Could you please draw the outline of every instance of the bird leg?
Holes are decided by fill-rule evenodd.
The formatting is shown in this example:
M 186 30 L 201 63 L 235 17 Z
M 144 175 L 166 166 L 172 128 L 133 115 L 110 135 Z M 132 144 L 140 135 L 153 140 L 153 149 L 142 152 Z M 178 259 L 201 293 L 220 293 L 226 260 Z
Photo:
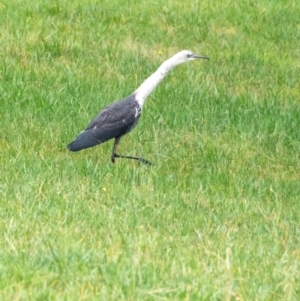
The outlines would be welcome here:
M 113 145 L 113 150 L 111 158 L 111 160 L 114 164 L 115 162 L 115 158 L 125 158 L 137 160 L 147 165 L 151 165 L 153 164 L 149 161 L 145 159 L 140 157 L 130 156 L 120 155 L 116 153 L 116 150 L 121 137 L 117 137 L 116 139 L 115 137 L 114 147 Z
M 116 137 L 115 140 L 112 153 L 111 160 L 114 164 L 115 162 L 115 158 L 117 157 L 116 150 L 121 137 Z

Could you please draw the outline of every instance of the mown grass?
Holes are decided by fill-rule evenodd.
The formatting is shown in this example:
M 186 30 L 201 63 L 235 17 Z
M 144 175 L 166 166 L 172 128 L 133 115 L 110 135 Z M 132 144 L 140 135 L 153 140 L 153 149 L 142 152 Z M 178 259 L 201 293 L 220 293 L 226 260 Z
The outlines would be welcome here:
M 123 1 L 22 1 L 0 1 L 0 100 L 1 133 L 0 140 L 0 217 L 0 300 L 298 300 L 300 292 L 299 194 L 300 147 L 299 68 L 300 7 L 296 1 L 265 1 L 256 2 L 216 1 Z M 67 152 L 66 146 L 106 104 L 130 94 L 162 61 L 180 50 L 189 48 L 198 53 L 210 56 L 211 60 L 182 65 L 172 72 L 148 100 L 138 127 L 121 141 L 119 153 L 143 156 L 155 163 L 151 168 L 121 158 L 114 166 L 110 161 L 112 142 L 76 154 Z

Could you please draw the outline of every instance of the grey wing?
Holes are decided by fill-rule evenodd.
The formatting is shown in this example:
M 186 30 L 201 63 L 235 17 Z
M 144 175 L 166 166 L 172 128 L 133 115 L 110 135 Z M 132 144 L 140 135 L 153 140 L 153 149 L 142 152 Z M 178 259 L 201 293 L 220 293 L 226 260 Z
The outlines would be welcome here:
M 140 115 L 140 111 L 138 115 L 135 106 L 130 102 L 126 102 L 122 101 L 120 102 L 114 103 L 103 109 L 87 127 L 83 132 L 79 134 L 73 142 L 68 145 L 68 149 L 72 151 L 78 151 L 82 149 L 88 148 L 104 142 L 110 139 L 121 136 L 125 134 L 131 130 L 136 124 Z

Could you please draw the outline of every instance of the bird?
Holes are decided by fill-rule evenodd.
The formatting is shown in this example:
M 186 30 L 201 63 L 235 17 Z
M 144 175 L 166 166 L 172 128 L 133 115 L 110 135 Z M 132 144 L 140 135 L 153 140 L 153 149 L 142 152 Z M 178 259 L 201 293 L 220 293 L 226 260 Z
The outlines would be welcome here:
M 115 163 L 115 158 L 124 158 L 137 160 L 147 165 L 153 165 L 150 161 L 140 157 L 117 154 L 117 148 L 121 138 L 132 130 L 137 124 L 141 115 L 144 104 L 148 96 L 172 69 L 179 64 L 197 59 L 209 59 L 209 57 L 195 54 L 189 50 L 182 50 L 162 63 L 156 71 L 151 75 L 131 94 L 125 98 L 115 102 L 107 106 L 102 110 L 98 114 L 88 125 L 85 130 L 80 133 L 67 147 L 69 151 L 75 152 L 98 145 L 114 138 L 114 143 L 111 158 L 112 163 Z

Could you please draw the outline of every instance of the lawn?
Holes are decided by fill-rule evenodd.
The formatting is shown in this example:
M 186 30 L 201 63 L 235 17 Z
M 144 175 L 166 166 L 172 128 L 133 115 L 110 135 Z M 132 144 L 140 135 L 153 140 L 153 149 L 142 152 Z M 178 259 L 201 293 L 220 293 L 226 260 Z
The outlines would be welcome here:
M 296 301 L 300 299 L 300 84 L 300 7 L 297 1 L 179 1 L 128 1 L 66 0 L 62 1 L 38 0 L 3 0 L 0 4 L 0 231 L 0 300 L 132 300 L 228 300 Z M 212 59 L 192 62 L 178 66 L 168 75 L 146 102 L 138 126 L 121 140 L 118 151 L 122 154 L 142 156 L 155 164 L 150 167 L 132 160 L 118 159 L 114 165 L 110 160 L 113 141 L 76 153 L 69 152 L 66 147 L 103 107 L 130 94 L 165 60 L 182 49 L 189 49 Z

